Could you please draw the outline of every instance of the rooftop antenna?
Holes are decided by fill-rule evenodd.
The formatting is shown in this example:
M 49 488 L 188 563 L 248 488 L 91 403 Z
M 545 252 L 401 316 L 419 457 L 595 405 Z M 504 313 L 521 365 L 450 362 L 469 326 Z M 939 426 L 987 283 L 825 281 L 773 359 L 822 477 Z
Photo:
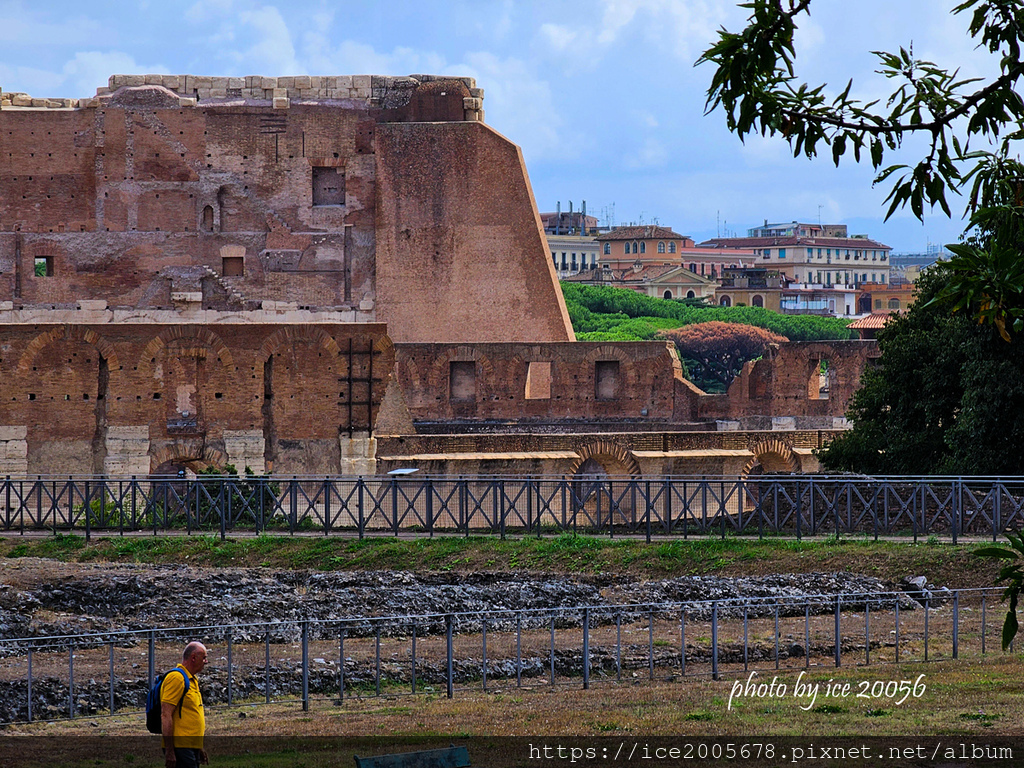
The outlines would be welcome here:
M 821 226 L 821 210 L 823 206 L 820 203 L 818 206 L 818 219 L 819 229 Z
M 716 225 L 717 237 L 721 238 L 721 225 L 720 210 L 716 210 Z

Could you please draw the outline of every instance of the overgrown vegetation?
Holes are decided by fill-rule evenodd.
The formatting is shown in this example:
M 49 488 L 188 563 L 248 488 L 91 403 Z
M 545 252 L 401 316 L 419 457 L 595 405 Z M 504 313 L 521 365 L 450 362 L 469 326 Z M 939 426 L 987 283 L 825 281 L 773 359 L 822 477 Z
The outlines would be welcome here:
M 394 570 L 450 572 L 542 572 L 585 575 L 616 574 L 658 577 L 701 574 L 742 575 L 851 570 L 894 582 L 910 574 L 926 574 L 930 581 L 964 587 L 988 585 L 994 580 L 998 564 L 985 562 L 981 568 L 968 547 L 940 543 L 876 542 L 860 538 L 839 539 L 833 535 L 816 539 L 755 539 L 706 537 L 645 542 L 640 540 L 599 538 L 568 533 L 546 537 L 497 538 L 487 536 L 418 538 L 376 537 L 361 539 L 338 536 L 280 535 L 268 534 L 222 539 L 204 533 L 190 536 L 95 536 L 87 543 L 83 536 L 63 534 L 41 538 L 0 537 L 0 559 L 41 557 L 73 562 L 186 563 L 211 566 L 236 566 L 323 570 Z
M 837 318 L 803 315 L 784 315 L 764 308 L 744 307 L 696 306 L 692 303 L 648 297 L 630 289 L 584 285 L 566 282 L 561 285 L 574 330 L 581 341 L 633 341 L 654 339 L 661 330 L 712 321 L 744 324 L 766 329 L 794 341 L 843 340 L 854 338 L 856 334 L 847 328 L 848 321 Z

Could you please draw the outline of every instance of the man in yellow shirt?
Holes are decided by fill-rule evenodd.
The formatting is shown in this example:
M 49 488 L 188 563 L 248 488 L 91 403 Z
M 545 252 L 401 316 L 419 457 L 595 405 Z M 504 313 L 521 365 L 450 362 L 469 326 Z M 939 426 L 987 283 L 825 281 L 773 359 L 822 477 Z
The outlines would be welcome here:
M 185 690 L 185 676 L 176 672 L 166 674 L 160 688 L 161 719 L 166 768 L 197 768 L 201 764 L 208 764 L 208 758 L 202 744 L 205 731 L 205 717 L 202 699 L 196 675 L 203 670 L 207 661 L 207 650 L 201 642 L 194 641 L 187 644 L 183 653 L 183 662 L 177 666 L 188 676 L 189 686 Z

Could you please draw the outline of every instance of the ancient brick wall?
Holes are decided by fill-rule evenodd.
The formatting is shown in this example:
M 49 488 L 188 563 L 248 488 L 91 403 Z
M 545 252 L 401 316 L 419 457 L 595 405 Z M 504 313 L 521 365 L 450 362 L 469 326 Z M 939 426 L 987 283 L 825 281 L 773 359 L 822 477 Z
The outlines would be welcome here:
M 351 440 L 368 440 L 394 362 L 393 348 L 380 324 L 344 325 L 224 324 L 213 326 L 120 323 L 101 325 L 9 325 L 4 327 L 0 351 L 0 430 L 18 445 L 4 447 L 9 470 L 36 474 L 145 474 L 170 465 L 194 468 L 229 463 L 282 473 L 341 472 L 343 454 Z
M 382 125 L 375 136 L 378 161 L 377 281 L 380 319 L 387 322 L 395 342 L 484 341 L 548 342 L 567 341 L 575 339 L 553 267 L 519 148 L 484 125 L 472 123 Z
M 698 411 L 700 417 L 707 419 L 738 419 L 758 417 L 793 420 L 794 424 L 779 426 L 797 427 L 801 421 L 816 420 L 819 426 L 831 426 L 832 420 L 844 418 L 851 397 L 858 387 L 863 370 L 879 353 L 875 341 L 854 340 L 826 342 L 789 342 L 771 347 L 761 359 L 747 364 L 730 386 L 727 395 L 702 397 Z
M 590 420 L 672 422 L 675 411 L 675 382 L 681 375 L 679 363 L 667 342 L 636 342 L 630 343 L 573 342 L 540 344 L 396 344 L 396 378 L 413 421 L 577 423 L 583 431 Z

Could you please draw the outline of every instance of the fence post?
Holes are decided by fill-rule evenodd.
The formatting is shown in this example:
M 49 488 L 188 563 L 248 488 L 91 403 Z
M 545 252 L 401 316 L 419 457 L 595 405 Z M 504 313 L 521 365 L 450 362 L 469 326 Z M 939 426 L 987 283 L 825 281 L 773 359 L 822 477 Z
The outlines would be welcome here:
M 963 485 L 962 478 L 958 478 L 953 480 L 953 505 L 951 525 L 952 543 L 956 546 L 958 539 L 958 530 L 962 514 L 963 502 Z
M 345 672 L 344 667 L 345 658 L 344 651 L 344 645 L 346 630 L 342 627 L 339 634 L 339 703 L 344 701 Z
M 686 672 L 686 661 L 685 620 L 685 604 L 681 604 L 680 638 L 681 642 L 681 676 L 685 676 Z
M 589 637 L 590 619 L 590 607 L 584 607 L 583 630 L 583 686 L 585 690 L 589 689 L 590 655 Z
M 953 607 L 953 627 L 952 650 L 953 659 L 958 659 L 958 638 L 959 610 L 959 590 L 954 590 Z
M 233 693 L 232 676 L 233 670 L 233 633 L 229 627 L 227 639 L 227 703 L 229 707 L 233 705 Z
M 453 619 L 451 615 L 446 615 L 446 659 L 447 681 L 447 698 L 452 700 L 454 687 L 453 682 Z
M 33 672 L 33 650 L 30 645 L 27 652 L 27 710 L 28 722 L 33 722 L 33 717 L 32 694 Z
M 357 496 L 358 518 L 358 539 L 363 540 L 365 533 L 364 493 L 365 484 L 362 475 L 357 480 Z
M 718 665 L 718 603 L 716 600 L 712 606 L 712 679 L 716 680 L 720 680 Z
M 68 688 L 69 694 L 69 717 L 73 719 L 75 716 L 74 693 L 74 644 L 72 643 L 69 647 L 69 684 Z
M 841 666 L 841 621 L 840 606 L 841 596 L 837 594 L 835 600 L 834 627 L 834 651 L 835 667 L 838 668 Z
M 155 631 L 151 630 L 149 634 L 148 651 L 148 687 L 151 688 L 155 682 Z
M 309 698 L 308 639 L 308 634 L 309 620 L 302 620 L 301 641 L 302 681 L 302 711 L 306 713 L 309 709 Z
M 269 704 L 271 699 L 270 656 L 270 634 L 269 623 L 265 632 L 265 702 Z

